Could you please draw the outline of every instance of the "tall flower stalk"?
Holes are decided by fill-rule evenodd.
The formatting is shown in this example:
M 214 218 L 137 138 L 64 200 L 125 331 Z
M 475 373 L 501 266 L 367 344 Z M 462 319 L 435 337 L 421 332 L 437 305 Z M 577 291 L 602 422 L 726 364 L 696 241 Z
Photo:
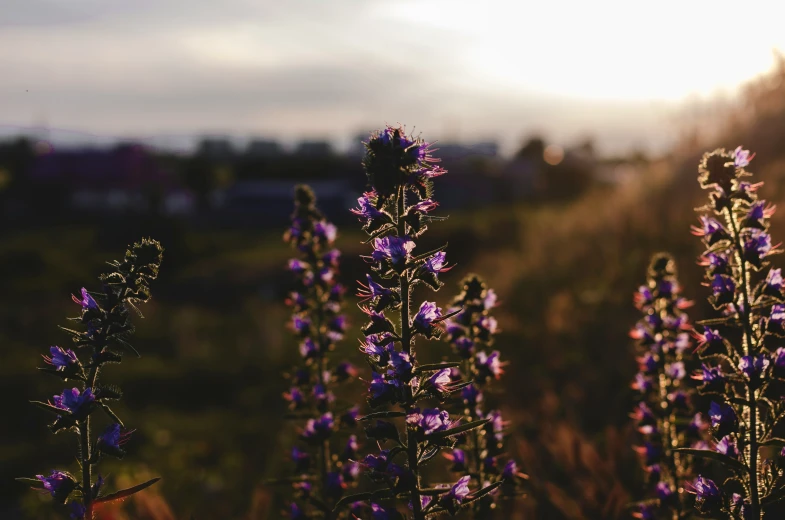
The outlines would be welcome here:
M 470 487 L 480 488 L 501 481 L 501 492 L 508 497 L 517 494 L 518 481 L 526 476 L 518 471 L 516 462 L 510 458 L 502 465 L 499 460 L 503 456 L 506 425 L 499 410 L 487 410 L 486 394 L 489 386 L 501 377 L 505 363 L 501 362 L 499 350 L 489 351 L 493 346 L 494 337 L 498 331 L 497 320 L 489 313 L 497 304 L 497 298 L 493 289 L 488 288 L 483 280 L 477 275 L 468 275 L 461 284 L 461 292 L 452 300 L 448 313 L 455 313 L 446 323 L 446 333 L 453 350 L 463 361 L 460 369 L 453 369 L 453 378 L 460 377 L 461 373 L 473 382 L 461 390 L 462 414 L 470 422 L 487 419 L 488 423 L 459 438 L 458 447 L 444 455 L 451 463 L 450 470 L 461 474 L 466 473 L 471 477 Z M 493 496 L 489 495 L 472 503 L 473 517 L 479 519 L 492 518 L 495 502 Z
M 762 183 L 751 184 L 746 168 L 753 157 L 740 147 L 730 153 L 721 148 L 704 155 L 699 167 L 701 187 L 710 191 L 708 204 L 700 210 L 700 226 L 694 227 L 694 234 L 700 236 L 706 249 L 700 259 L 706 270 L 706 284 L 711 290 L 709 301 L 721 316 L 701 322 L 704 327 L 696 350 L 705 364 L 698 377 L 702 382 L 700 391 L 712 398 L 708 413 L 717 450 L 690 451 L 695 455 L 717 460 L 724 471 L 712 473 L 713 480 L 700 475 L 690 488 L 696 497 L 696 506 L 701 512 L 716 514 L 722 511 L 733 518 L 759 520 L 769 505 L 785 497 L 782 456 L 772 460 L 765 458 L 773 447 L 785 445 L 785 440 L 775 437 L 775 430 L 785 413 L 781 388 L 774 382 L 785 377 L 785 328 L 785 303 L 780 269 L 769 268 L 769 256 L 779 252 L 767 230 L 774 207 L 759 199 L 757 192 Z
M 303 364 L 292 375 L 291 388 L 284 395 L 290 406 L 290 417 L 303 421 L 300 437 L 301 443 L 293 448 L 291 454 L 295 474 L 294 487 L 298 499 L 292 502 L 289 513 L 292 518 L 339 518 L 342 513 L 333 509 L 337 501 L 343 496 L 345 488 L 356 481 L 360 468 L 356 461 L 358 445 L 356 435 L 345 436 L 339 450 L 335 450 L 337 431 L 355 426 L 358 407 L 344 409 L 339 413 L 336 408 L 333 390 L 335 386 L 357 376 L 356 368 L 347 362 L 331 364 L 330 354 L 344 335 L 347 321 L 341 312 L 344 289 L 337 281 L 340 252 L 332 247 L 337 234 L 337 228 L 325 219 L 316 206 L 315 195 L 308 186 L 300 185 L 295 188 L 295 207 L 290 228 L 285 232 L 284 239 L 296 249 L 298 256 L 289 261 L 289 269 L 294 274 L 295 282 L 287 302 L 293 309 L 291 328 L 301 341 L 300 352 Z
M 130 317 L 135 314 L 141 317 L 138 305 L 149 301 L 151 297 L 149 283 L 158 276 L 163 250 L 158 241 L 144 239 L 128 248 L 123 260 L 110 262 L 111 271 L 99 277 L 103 286 L 101 292 L 89 292 L 82 287 L 80 296 L 72 296 L 73 301 L 81 307 L 81 316 L 69 320 L 77 322 L 82 330 L 63 328 L 71 336 L 77 350 L 82 352 L 81 361 L 74 350 L 53 346 L 43 360 L 49 365 L 38 370 L 75 384 L 74 388 L 67 388 L 47 402 L 33 402 L 39 407 L 55 415 L 55 420 L 49 427 L 53 434 L 69 430 L 77 435 L 79 446 L 78 460 L 80 467 L 79 474 L 74 475 L 66 471 L 54 470 L 48 475 L 37 475 L 35 479 L 19 479 L 33 482 L 35 486 L 49 492 L 55 501 L 68 507 L 72 519 L 93 520 L 95 505 L 123 499 L 157 482 L 160 478 L 155 478 L 131 488 L 107 494 L 103 488 L 104 480 L 100 474 L 95 475 L 93 471 L 105 455 L 121 458 L 126 454 L 123 447 L 132 433 L 110 407 L 109 402 L 122 398 L 122 392 L 116 387 L 103 383 L 99 377 L 106 364 L 119 364 L 122 360 L 121 352 L 128 351 L 140 356 L 128 340 L 135 330 Z M 95 412 L 101 410 L 109 420 L 109 425 L 94 439 L 92 430 Z
M 652 257 L 648 270 L 646 284 L 639 287 L 634 299 L 635 307 L 644 314 L 629 334 L 637 341 L 639 371 L 632 386 L 640 393 L 640 401 L 632 414 L 644 443 L 636 449 L 640 455 L 652 497 L 638 504 L 635 516 L 644 520 L 665 519 L 679 520 L 691 515 L 691 507 L 683 490 L 684 482 L 693 478 L 693 469 L 689 457 L 677 451 L 678 448 L 704 448 L 703 435 L 706 428 L 701 415 L 695 413 L 693 406 L 694 390 L 688 383 L 688 353 L 692 347 L 689 319 L 684 310 L 693 304 L 682 296 L 674 259 L 668 253 L 659 253 Z
M 432 179 L 445 173 L 436 163 L 428 143 L 417 137 L 408 136 L 402 128 L 388 127 L 373 135 L 366 144 L 367 151 L 363 161 L 371 189 L 359 199 L 359 207 L 352 211 L 362 220 L 373 245 L 373 252 L 365 258 L 372 268 L 360 286 L 361 308 L 369 318 L 363 329 L 365 337 L 361 347 L 373 371 L 369 385 L 368 405 L 377 410 L 362 419 L 373 422 L 365 428 L 367 436 L 379 443 L 381 452 L 366 456 L 363 463 L 370 478 L 384 487 L 379 490 L 350 497 L 344 500 L 370 500 L 372 518 L 397 518 L 396 504 L 399 500 L 408 505 L 415 520 L 443 512 L 453 513 L 499 486 L 493 485 L 472 493 L 468 486 L 470 475 L 465 475 L 452 485 L 428 487 L 423 478 L 423 467 L 443 449 L 454 447 L 458 435 L 483 427 L 490 419 L 464 423 L 437 406 L 467 384 L 451 380 L 451 369 L 458 366 L 460 362 L 423 365 L 418 362 L 415 341 L 417 337 L 432 339 L 441 335 L 444 320 L 450 318 L 434 302 L 426 301 L 412 306 L 413 288 L 421 283 L 436 291 L 443 285 L 438 276 L 447 270 L 445 246 L 417 256 L 413 254 L 417 239 L 426 231 L 428 223 L 437 219 L 429 215 L 439 204 L 434 200 Z

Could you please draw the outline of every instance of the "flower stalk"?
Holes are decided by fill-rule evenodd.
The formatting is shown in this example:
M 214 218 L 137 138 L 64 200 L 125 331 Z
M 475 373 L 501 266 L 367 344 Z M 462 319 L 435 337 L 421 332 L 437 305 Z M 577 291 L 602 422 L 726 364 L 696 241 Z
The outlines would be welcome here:
M 140 355 L 128 341 L 135 330 L 130 316 L 132 311 L 141 316 L 138 305 L 149 301 L 151 297 L 149 283 L 158 276 L 163 250 L 157 241 L 144 239 L 128 248 L 123 260 L 110 262 L 112 270 L 100 276 L 103 287 L 101 293 L 91 293 L 82 287 L 80 297 L 72 296 L 73 301 L 81 307 L 80 317 L 68 318 L 80 324 L 83 330 L 63 328 L 71 336 L 76 348 L 89 353 L 89 360 L 85 365 L 73 350 L 54 346 L 50 348 L 50 355 L 43 358 L 49 366 L 38 369 L 66 381 L 76 381 L 77 387 L 67 388 L 47 402 L 33 402 L 39 407 L 55 415 L 55 421 L 49 426 L 52 432 L 72 431 L 78 435 L 79 451 L 77 459 L 81 467 L 81 475 L 78 479 L 65 471 L 53 470 L 49 476 L 39 475 L 32 482 L 50 493 L 55 501 L 66 506 L 73 520 L 93 520 L 96 504 L 125 498 L 157 482 L 156 478 L 128 489 L 107 494 L 103 488 L 104 481 L 100 474 L 94 480 L 93 469 L 107 455 L 122 458 L 126 454 L 123 448 L 131 433 L 108 404 L 122 397 L 122 392 L 114 386 L 99 384 L 99 374 L 104 365 L 121 363 L 123 350 Z M 101 408 L 111 423 L 92 443 L 93 413 Z

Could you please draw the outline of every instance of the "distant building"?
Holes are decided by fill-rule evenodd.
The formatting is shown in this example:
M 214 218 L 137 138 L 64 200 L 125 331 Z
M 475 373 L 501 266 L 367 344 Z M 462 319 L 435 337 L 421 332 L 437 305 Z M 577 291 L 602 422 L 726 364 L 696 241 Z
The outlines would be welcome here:
M 301 182 L 293 180 L 250 180 L 237 182 L 223 190 L 216 190 L 213 194 L 213 204 L 217 217 L 227 223 L 234 225 L 246 224 L 256 226 L 262 225 L 281 227 L 288 222 L 294 207 L 293 199 L 295 186 Z M 347 210 L 357 205 L 356 199 L 359 195 L 347 179 L 324 180 L 307 182 L 314 191 L 319 201 L 319 208 L 334 221 L 354 220 L 354 216 Z
M 308 157 L 324 157 L 332 155 L 332 146 L 326 141 L 302 141 L 296 146 L 295 154 Z
M 498 143 L 492 142 L 480 142 L 471 144 L 449 143 L 436 142 L 432 147 L 438 150 L 435 155 L 446 160 L 461 160 L 473 157 L 483 156 L 486 157 L 497 157 L 499 150 Z
M 256 157 L 277 157 L 283 154 L 283 150 L 281 146 L 278 142 L 271 140 L 262 140 L 256 139 L 249 142 L 245 152 L 247 156 Z
M 235 154 L 234 148 L 230 140 L 226 138 L 205 138 L 200 141 L 197 150 L 197 155 L 212 159 L 227 159 L 232 158 Z
M 155 158 L 140 145 L 122 145 L 109 150 L 84 149 L 70 150 L 58 150 L 38 156 L 33 160 L 28 177 L 32 188 L 39 192 L 46 190 L 58 198 L 60 206 L 74 210 L 89 212 L 145 212 L 164 208 L 157 206 L 166 204 L 166 197 L 180 189 L 175 177 L 161 168 Z M 177 206 L 182 212 L 182 203 Z

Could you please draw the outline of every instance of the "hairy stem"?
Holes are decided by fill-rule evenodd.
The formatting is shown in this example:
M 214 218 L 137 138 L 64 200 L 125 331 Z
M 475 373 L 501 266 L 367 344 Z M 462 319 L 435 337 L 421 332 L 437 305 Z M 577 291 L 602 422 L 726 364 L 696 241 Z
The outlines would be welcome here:
M 407 454 L 409 468 L 414 476 L 411 492 L 411 498 L 414 520 L 424 520 L 425 516 L 422 511 L 421 499 L 419 491 L 420 481 L 418 462 L 418 443 L 415 432 L 407 427 Z M 403 351 L 411 356 L 411 363 L 415 365 L 412 346 L 412 337 L 410 325 L 410 281 L 406 270 L 400 276 L 401 316 L 401 342 Z M 398 190 L 397 205 L 397 229 L 399 237 L 406 236 L 406 224 L 403 218 L 405 207 L 405 189 L 401 185 Z M 408 383 L 405 387 L 407 407 L 407 415 L 414 407 L 411 387 Z
M 757 402 L 753 386 L 749 383 L 746 390 L 747 409 L 749 429 L 749 454 L 748 458 L 750 466 L 750 497 L 753 518 L 763 518 L 760 503 L 758 478 L 759 474 L 758 463 L 758 442 L 757 419 L 758 415 Z M 743 310 L 740 314 L 744 332 L 743 349 L 745 355 L 751 355 L 754 347 L 752 325 L 750 321 L 749 274 L 744 255 L 740 232 L 735 218 L 731 210 L 726 208 L 726 216 L 732 230 L 738 263 L 740 267 L 742 283 L 741 283 Z

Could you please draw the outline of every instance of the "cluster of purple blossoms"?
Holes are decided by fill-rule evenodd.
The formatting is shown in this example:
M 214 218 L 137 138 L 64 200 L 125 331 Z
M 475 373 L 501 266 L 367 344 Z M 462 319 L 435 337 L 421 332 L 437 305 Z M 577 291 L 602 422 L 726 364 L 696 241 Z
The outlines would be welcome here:
M 461 389 L 461 413 L 469 422 L 485 419 L 491 419 L 483 428 L 477 429 L 461 437 L 453 451 L 443 455 L 452 462 L 451 471 L 468 475 L 469 481 L 476 488 L 486 487 L 496 482 L 501 482 L 501 493 L 507 496 L 519 494 L 519 484 L 524 475 L 518 471 L 516 462 L 511 459 L 504 462 L 499 461 L 504 452 L 504 422 L 500 413 L 496 410 L 486 411 L 488 389 L 492 382 L 499 379 L 503 372 L 503 364 L 498 351 L 487 352 L 493 347 L 494 337 L 498 331 L 497 322 L 489 313 L 497 304 L 496 294 L 477 275 L 468 275 L 461 284 L 462 290 L 452 301 L 448 312 L 454 315 L 444 323 L 447 337 L 454 351 L 462 360 L 461 366 L 452 369 L 451 378 L 459 380 L 463 377 L 473 381 Z M 495 504 L 492 496 L 488 495 L 484 499 L 475 501 L 472 507 L 475 518 L 491 518 Z
M 295 209 L 290 227 L 283 237 L 298 251 L 298 257 L 289 261 L 289 268 L 294 276 L 294 285 L 287 301 L 293 310 L 291 328 L 299 339 L 302 364 L 291 376 L 291 388 L 283 394 L 290 407 L 289 418 L 305 420 L 300 432 L 301 445 L 291 448 L 294 477 L 285 481 L 293 484 L 296 500 L 291 503 L 288 515 L 292 518 L 311 518 L 316 510 L 325 513 L 325 518 L 338 519 L 347 512 L 331 512 L 348 487 L 357 481 L 360 469 L 357 459 L 358 442 L 355 435 L 346 436 L 339 451 L 335 449 L 340 442 L 337 433 L 355 427 L 358 407 L 338 408 L 333 390 L 335 385 L 357 377 L 357 369 L 347 361 L 330 365 L 329 354 L 343 337 L 347 326 L 345 317 L 341 314 L 344 289 L 337 281 L 340 253 L 333 245 L 337 235 L 336 227 L 327 221 L 317 208 L 314 194 L 308 186 L 300 185 L 295 188 Z
M 363 466 L 371 480 L 385 486 L 374 492 L 370 506 L 370 518 L 399 518 L 395 499 L 403 499 L 417 520 L 442 512 L 454 513 L 494 490 L 500 483 L 470 492 L 468 475 L 445 488 L 429 488 L 423 483 L 422 468 L 442 450 L 454 448 L 459 437 L 491 423 L 491 417 L 466 423 L 441 406 L 467 384 L 453 377 L 452 370 L 461 362 L 446 362 L 428 365 L 419 364 L 413 342 L 417 336 L 432 339 L 442 335 L 445 322 L 461 309 L 445 313 L 434 302 L 424 301 L 418 307 L 411 302 L 412 288 L 421 283 L 437 291 L 442 285 L 440 275 L 449 270 L 444 246 L 416 256 L 417 239 L 427 230 L 427 224 L 438 219 L 429 214 L 438 204 L 433 198 L 432 178 L 446 173 L 436 166 L 429 145 L 417 137 L 408 136 L 402 128 L 388 127 L 372 136 L 366 144 L 367 152 L 363 162 L 371 187 L 358 201 L 358 207 L 353 211 L 363 223 L 374 249 L 365 259 L 372 270 L 360 284 L 361 307 L 369 318 L 362 330 L 365 336 L 360 349 L 367 355 L 372 372 L 368 385 L 368 403 L 373 409 L 383 408 L 362 418 L 369 421 L 365 434 L 379 443 L 381 452 L 364 457 Z M 488 368 L 496 371 L 499 366 L 489 359 Z
M 687 450 L 690 454 L 719 462 L 720 470 L 711 473 L 713 480 L 700 475 L 689 488 L 695 496 L 695 505 L 701 512 L 712 515 L 724 513 L 733 518 L 760 520 L 768 507 L 785 496 L 785 453 L 771 451 L 785 446 L 785 440 L 776 437 L 778 424 L 785 413 L 781 383 L 785 374 L 785 299 L 780 269 L 770 268 L 768 258 L 779 251 L 769 235 L 769 220 L 775 209 L 758 198 L 757 192 L 762 183 L 751 184 L 746 168 L 753 157 L 740 147 L 731 152 L 721 149 L 705 154 L 699 166 L 701 188 L 710 190 L 709 203 L 701 209 L 700 225 L 693 228 L 694 234 L 700 236 L 706 249 L 699 260 L 706 270 L 706 284 L 712 292 L 708 299 L 721 316 L 702 322 L 703 330 L 695 335 L 699 342 L 696 349 L 703 364 L 693 377 L 700 382 L 699 390 L 709 402 L 708 414 L 713 441 L 707 450 Z
M 98 384 L 100 371 L 105 364 L 122 362 L 121 352 L 127 349 L 138 356 L 138 352 L 127 342 L 134 329 L 130 316 L 139 312 L 138 305 L 150 300 L 149 282 L 157 278 L 164 250 L 156 240 L 144 239 L 128 249 L 123 260 L 111 262 L 112 271 L 100 276 L 104 291 L 92 294 L 82 287 L 79 297 L 72 296 L 73 301 L 82 309 L 79 317 L 69 319 L 82 325 L 85 331 L 63 329 L 72 336 L 76 349 L 87 352 L 89 359 L 84 364 L 72 349 L 52 346 L 43 358 L 48 366 L 38 369 L 63 380 L 77 382 L 77 386 L 65 389 L 47 402 L 33 402 L 39 407 L 53 414 L 56 418 L 50 426 L 51 432 L 72 431 L 78 435 L 79 443 L 78 460 L 82 474 L 78 477 L 66 472 L 54 469 L 49 475 L 37 475 L 35 479 L 21 479 L 50 494 L 57 503 L 63 504 L 73 520 L 93 520 L 93 511 L 95 504 L 131 495 L 157 482 L 156 478 L 128 489 L 107 495 L 104 491 L 104 481 L 100 474 L 94 479 L 93 470 L 105 454 L 122 459 L 126 453 L 123 448 L 133 432 L 125 429 L 122 422 L 109 405 L 111 401 L 122 398 L 122 394 L 116 387 Z M 93 413 L 99 410 L 103 411 L 111 422 L 93 442 Z
M 639 393 L 639 401 L 631 415 L 642 438 L 642 445 L 636 448 L 647 475 L 649 498 L 637 504 L 636 517 L 648 520 L 658 518 L 682 518 L 690 508 L 686 495 L 680 492 L 685 482 L 693 478 L 693 468 L 689 458 L 676 450 L 680 448 L 704 448 L 706 424 L 701 415 L 693 409 L 694 390 L 688 383 L 688 352 L 693 345 L 689 332 L 691 328 L 687 315 L 683 311 L 693 304 L 682 296 L 674 261 L 670 255 L 660 252 L 652 258 L 648 270 L 647 283 L 639 287 L 634 297 L 635 306 L 644 315 L 629 333 L 637 342 L 639 370 L 632 385 Z

